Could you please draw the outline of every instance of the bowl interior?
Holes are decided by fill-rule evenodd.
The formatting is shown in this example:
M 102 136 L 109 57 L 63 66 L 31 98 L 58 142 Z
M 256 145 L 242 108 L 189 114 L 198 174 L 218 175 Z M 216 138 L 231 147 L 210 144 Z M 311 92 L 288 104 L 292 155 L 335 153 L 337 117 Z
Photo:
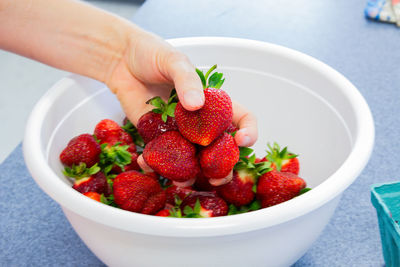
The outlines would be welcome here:
M 289 150 L 299 154 L 301 165 L 300 175 L 307 180 L 309 186 L 314 188 L 328 178 L 338 169 L 348 156 L 352 148 L 351 120 L 352 114 L 341 114 L 337 105 L 344 106 L 348 101 L 338 88 L 328 80 L 320 81 L 319 73 L 306 70 L 302 67 L 294 68 L 291 62 L 279 61 L 274 63 L 268 55 L 260 54 L 267 59 L 262 59 L 259 54 L 251 50 L 254 58 L 245 57 L 248 62 L 260 65 L 259 61 L 263 62 L 266 67 L 262 66 L 243 64 L 244 60 L 239 58 L 248 51 L 240 47 L 241 53 L 235 56 L 238 61 L 232 62 L 231 58 L 236 52 L 235 50 L 222 53 L 209 53 L 222 48 L 212 46 L 208 47 L 193 47 L 184 50 L 196 65 L 204 69 L 215 63 L 219 64 L 218 71 L 223 72 L 226 80 L 222 88 L 230 94 L 231 98 L 243 104 L 258 117 L 259 137 L 254 147 L 258 156 L 265 156 L 265 151 L 268 142 L 277 142 L 283 146 L 288 146 Z M 47 156 L 50 166 L 63 180 L 67 181 L 61 174 L 62 167 L 58 159 L 58 155 L 72 137 L 82 133 L 92 133 L 97 122 L 105 118 L 113 119 L 121 123 L 124 115 L 115 97 L 105 86 L 79 78 L 77 82 L 72 82 L 68 89 L 61 92 L 55 100 L 57 104 L 62 101 L 64 111 L 54 110 L 48 114 L 44 126 L 50 134 L 47 145 Z M 301 79 L 289 79 L 294 70 Z M 331 94 L 325 97 L 323 91 L 327 91 Z M 281 74 L 273 70 L 282 68 Z M 56 103 L 54 108 L 60 109 Z M 335 96 L 329 100 L 328 96 Z M 277 68 L 271 68 L 271 64 Z
M 289 150 L 299 154 L 301 166 L 300 174 L 313 189 L 308 193 L 277 206 L 242 215 L 216 218 L 209 220 L 179 220 L 179 224 L 170 218 L 161 224 L 158 223 L 162 218 L 137 214 L 94 203 L 73 190 L 69 181 L 62 174 L 62 167 L 59 161 L 59 154 L 71 138 L 82 133 L 93 133 L 94 127 L 101 120 L 107 117 L 121 123 L 124 115 L 115 96 L 102 84 L 87 78 L 74 75 L 63 79 L 51 88 L 34 109 L 28 123 L 24 146 L 25 159 L 33 176 L 43 190 L 63 206 L 83 216 L 123 229 L 147 233 L 155 233 L 165 235 L 194 236 L 219 235 L 257 229 L 284 222 L 314 210 L 340 194 L 354 180 L 365 165 L 371 153 L 373 142 L 373 122 L 368 106 L 354 86 L 341 75 L 326 65 L 310 57 L 295 51 L 278 46 L 255 41 L 226 38 L 183 38 L 169 41 L 188 56 L 198 68 L 206 69 L 214 64 L 218 64 L 218 71 L 224 73 L 226 80 L 222 88 L 228 92 L 232 99 L 244 105 L 258 117 L 259 137 L 254 147 L 258 156 L 264 156 L 267 143 L 276 141 L 283 146 L 288 146 Z M 104 212 L 110 214 L 110 218 L 104 216 Z

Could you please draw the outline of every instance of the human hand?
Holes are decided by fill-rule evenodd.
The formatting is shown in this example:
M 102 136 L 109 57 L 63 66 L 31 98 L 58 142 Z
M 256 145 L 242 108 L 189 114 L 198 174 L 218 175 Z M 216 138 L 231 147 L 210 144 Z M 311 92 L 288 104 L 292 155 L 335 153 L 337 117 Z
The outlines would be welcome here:
M 123 56 L 117 64 L 111 76 L 106 82 L 108 86 L 116 95 L 119 100 L 124 111 L 132 123 L 136 125 L 140 117 L 153 108 L 145 102 L 155 96 L 160 96 L 167 100 L 172 89 L 175 88 L 179 99 L 185 109 L 193 111 L 201 108 L 204 103 L 204 98 L 203 87 L 194 67 L 186 56 L 177 50 L 160 38 L 146 32 L 144 32 L 137 36 L 130 38 Z M 239 103 L 233 101 L 233 122 L 239 129 L 235 136 L 236 143 L 240 146 L 250 146 L 254 144 L 257 138 L 257 124 L 255 116 Z M 212 180 L 213 185 L 218 185 L 229 182 L 232 178 L 232 173 L 224 179 L 218 179 Z M 151 171 L 141 156 L 137 161 L 145 172 Z

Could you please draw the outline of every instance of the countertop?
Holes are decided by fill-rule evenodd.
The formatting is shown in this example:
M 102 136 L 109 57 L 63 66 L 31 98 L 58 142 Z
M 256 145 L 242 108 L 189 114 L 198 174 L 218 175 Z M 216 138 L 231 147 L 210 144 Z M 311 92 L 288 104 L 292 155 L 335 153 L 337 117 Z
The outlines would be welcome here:
M 246 38 L 270 42 L 301 51 L 326 63 L 343 74 L 358 88 L 369 104 L 375 121 L 376 133 L 375 147 L 369 163 L 359 177 L 344 193 L 340 203 L 331 221 L 311 248 L 294 266 L 383 266 L 383 260 L 376 214 L 370 200 L 370 187 L 373 183 L 394 181 L 398 178 L 397 167 L 400 160 L 399 151 L 400 144 L 397 140 L 400 132 L 400 88 L 400 54 L 398 50 L 400 42 L 399 30 L 395 25 L 375 22 L 366 19 L 363 12 L 366 2 L 342 0 L 332 1 L 308 0 L 291 1 L 287 0 L 277 1 L 254 0 L 250 1 L 228 0 L 213 1 L 209 0 L 198 1 L 176 0 L 148 0 L 138 9 L 132 20 L 140 26 L 165 38 L 196 36 L 224 36 Z M 21 146 L 17 146 L 13 152 L 0 166 L 0 179 L 3 185 L 0 190 L 0 211 L 1 215 L 0 234 L 0 265 L 11 266 L 32 265 L 52 266 L 56 265 L 71 266 L 102 266 L 101 262 L 90 252 L 75 233 L 63 215 L 59 206 L 40 190 L 31 178 L 22 159 Z M 45 71 L 41 73 L 34 72 L 35 79 L 40 79 L 46 75 Z

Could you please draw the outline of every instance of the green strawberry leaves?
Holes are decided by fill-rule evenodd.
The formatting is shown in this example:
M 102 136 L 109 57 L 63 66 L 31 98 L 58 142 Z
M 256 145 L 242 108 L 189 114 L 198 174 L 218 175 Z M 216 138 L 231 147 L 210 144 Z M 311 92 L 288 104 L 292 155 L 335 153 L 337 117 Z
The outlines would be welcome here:
M 103 194 L 101 194 L 100 201 L 100 202 L 105 204 L 108 205 L 115 207 L 119 207 L 118 206 L 115 202 L 114 199 L 114 195 L 112 194 L 107 197 Z
M 74 178 L 77 180 L 88 177 L 95 174 L 101 170 L 101 168 L 96 164 L 89 168 L 87 168 L 85 163 L 81 163 L 78 165 L 72 165 L 72 167 L 65 167 L 63 173 L 64 175 L 69 177 Z
M 198 197 L 193 208 L 192 207 L 188 205 L 184 207 L 183 211 L 185 215 L 184 217 L 187 218 L 202 218 L 203 216 L 202 217 L 200 213 L 201 211 L 201 205 L 199 200 Z
M 313 189 L 307 187 L 302 189 L 301 189 L 298 195 L 299 196 Z
M 267 144 L 269 150 L 265 151 L 267 152 L 266 159 L 271 162 L 275 164 L 276 166 L 277 171 L 280 171 L 282 166 L 282 162 L 285 160 L 291 159 L 297 157 L 298 155 L 292 153 L 287 150 L 287 147 L 285 147 L 281 150 L 280 146 L 275 141 L 272 147 L 270 144 Z
M 150 104 L 154 106 L 156 108 L 152 110 L 152 112 L 160 114 L 163 121 L 166 122 L 168 118 L 168 116 L 170 117 L 174 117 L 175 110 L 177 103 L 178 100 L 175 88 L 171 93 L 170 97 L 166 103 L 161 97 L 157 96 L 150 99 L 146 102 L 146 104 Z
M 267 161 L 260 162 L 256 163 L 256 156 L 253 149 L 246 147 L 239 147 L 240 154 L 239 156 L 239 160 L 236 164 L 234 168 L 236 170 L 245 170 L 249 173 L 250 173 L 256 178 L 257 178 L 263 174 L 272 170 L 271 166 L 271 162 Z
M 143 148 L 145 146 L 144 142 L 137 129 L 128 119 L 127 121 L 122 127 L 122 129 L 126 131 L 131 136 L 133 140 L 136 145 Z
M 99 163 L 104 173 L 107 175 L 115 165 L 119 167 L 124 171 L 124 166 L 125 166 L 131 163 L 132 159 L 132 154 L 128 151 L 126 150 L 130 147 L 127 145 L 122 145 L 121 146 L 119 142 L 114 145 L 109 147 L 107 143 L 102 144 L 101 147 L 102 152 L 100 155 L 100 159 Z
M 213 65 L 205 74 L 200 70 L 196 68 L 196 71 L 199 76 L 203 86 L 203 89 L 209 88 L 213 88 L 218 89 L 222 86 L 225 80 L 223 77 L 223 73 L 214 72 L 210 77 L 210 75 L 217 67 L 217 65 Z
M 236 205 L 230 204 L 229 207 L 228 215 L 232 215 L 244 213 L 261 209 L 261 205 L 259 201 L 258 200 L 254 200 L 254 201 L 247 205 L 239 207 L 234 206 Z

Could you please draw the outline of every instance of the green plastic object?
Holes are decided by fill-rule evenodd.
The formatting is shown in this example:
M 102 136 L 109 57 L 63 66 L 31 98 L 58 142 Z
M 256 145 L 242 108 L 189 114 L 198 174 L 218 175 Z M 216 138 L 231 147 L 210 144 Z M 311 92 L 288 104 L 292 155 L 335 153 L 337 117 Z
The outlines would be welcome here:
M 400 267 L 400 190 L 400 182 L 392 182 L 394 183 L 374 184 L 371 188 L 371 200 L 373 205 L 376 209 L 380 231 L 381 240 L 382 244 L 383 256 L 387 267 Z

